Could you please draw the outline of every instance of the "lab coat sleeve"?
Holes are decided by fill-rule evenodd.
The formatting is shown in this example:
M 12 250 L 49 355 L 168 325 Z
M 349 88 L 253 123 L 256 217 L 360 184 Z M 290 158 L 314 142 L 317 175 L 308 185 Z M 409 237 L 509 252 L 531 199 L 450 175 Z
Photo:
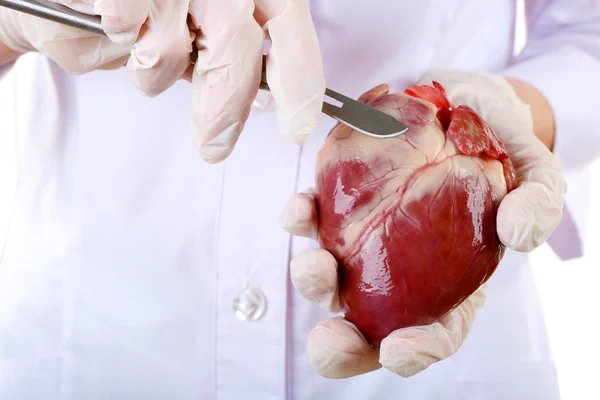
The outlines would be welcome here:
M 547 99 L 553 111 L 556 128 L 554 152 L 559 160 L 568 184 L 568 192 L 565 200 L 564 217 L 548 242 L 557 254 L 564 260 L 580 257 L 583 253 L 583 242 L 589 205 L 589 183 L 588 166 L 600 156 L 600 134 L 597 127 L 600 123 L 600 0 L 526 0 L 527 25 L 528 33 L 527 43 L 523 50 L 500 75 L 522 80 L 537 88 Z

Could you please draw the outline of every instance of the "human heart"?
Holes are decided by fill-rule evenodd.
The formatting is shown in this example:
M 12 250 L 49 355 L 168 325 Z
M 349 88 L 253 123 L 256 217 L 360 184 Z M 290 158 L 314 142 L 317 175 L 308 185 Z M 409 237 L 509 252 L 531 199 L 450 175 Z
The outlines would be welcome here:
M 497 209 L 502 198 L 517 185 L 515 170 L 504 146 L 494 132 L 478 114 L 466 105 L 455 106 L 450 103 L 443 87 L 435 81 L 431 86 L 414 86 L 401 93 L 390 93 L 387 85 L 377 86 L 361 96 L 358 100 L 395 117 L 409 127 L 409 131 L 400 137 L 381 139 L 369 137 L 340 124 L 332 130 L 318 156 L 316 191 L 320 245 L 334 255 L 339 264 L 339 293 L 346 319 L 353 323 L 373 346 L 379 346 L 380 341 L 396 329 L 433 323 L 456 307 L 491 277 L 506 250 L 496 232 Z

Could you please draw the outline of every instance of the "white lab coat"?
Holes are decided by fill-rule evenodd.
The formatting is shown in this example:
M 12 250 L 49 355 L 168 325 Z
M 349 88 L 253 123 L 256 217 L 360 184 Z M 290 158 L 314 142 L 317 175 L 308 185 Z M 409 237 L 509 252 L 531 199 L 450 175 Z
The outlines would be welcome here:
M 330 315 L 299 296 L 290 284 L 287 267 L 291 256 L 315 244 L 306 239 L 292 238 L 276 225 L 278 215 L 287 197 L 313 184 L 315 156 L 333 122 L 324 116 L 314 136 L 301 149 L 278 136 L 272 111 L 254 111 L 231 158 L 221 165 L 204 164 L 193 149 L 189 122 L 191 89 L 182 81 L 157 99 L 142 98 L 128 81 L 124 71 L 99 71 L 75 78 L 39 55 L 30 69 L 14 69 L 20 178 L 0 266 L 0 400 L 125 400 L 272 399 L 417 400 L 559 399 L 556 374 L 549 350 L 540 304 L 526 255 L 509 252 L 489 283 L 488 298 L 462 348 L 452 357 L 407 380 L 383 370 L 346 380 L 326 380 L 312 371 L 305 355 L 307 332 Z M 325 64 L 327 86 L 353 97 L 385 81 L 400 91 L 433 65 L 501 72 L 535 83 L 549 98 L 557 117 L 557 152 L 572 184 L 582 179 L 584 168 L 597 154 L 600 144 L 587 135 L 595 108 L 589 100 L 600 88 L 591 72 L 600 65 L 599 12 L 590 8 L 599 1 L 531 1 L 533 40 L 511 72 L 515 5 L 512 0 L 357 1 L 325 0 L 311 2 Z M 570 194 L 565 222 L 553 237 L 566 258 L 580 255 L 586 205 Z M 242 322 L 234 315 L 232 303 L 248 276 L 265 294 L 269 305 L 262 319 Z M 578 139 L 589 145 L 575 157 L 573 146 Z M 572 34 L 586 24 L 586 34 Z

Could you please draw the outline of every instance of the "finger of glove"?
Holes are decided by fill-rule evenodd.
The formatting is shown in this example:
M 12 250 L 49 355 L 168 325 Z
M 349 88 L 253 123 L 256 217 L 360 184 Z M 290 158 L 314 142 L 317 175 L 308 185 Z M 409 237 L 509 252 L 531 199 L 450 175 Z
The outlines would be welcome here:
M 307 1 L 283 0 L 257 0 L 257 18 L 267 31 L 272 43 L 267 58 L 267 79 L 276 107 L 278 127 L 281 134 L 295 144 L 303 144 L 313 132 L 319 120 L 324 98 L 325 82 L 321 56 L 316 33 L 311 17 Z
M 286 203 L 279 217 L 279 223 L 281 227 L 291 234 L 297 236 L 306 237 L 317 240 L 317 215 L 316 204 L 314 196 L 314 192 L 311 188 L 306 191 L 292 196 Z
M 102 16 L 102 28 L 107 35 L 114 43 L 131 46 L 137 38 L 138 34 L 148 15 L 148 0 L 130 0 L 126 1 L 114 0 L 55 0 L 56 2 L 83 13 Z
M 305 298 L 320 305 L 323 309 L 333 312 L 339 312 L 341 309 L 338 293 L 338 266 L 337 262 L 331 253 L 323 249 L 306 249 L 297 255 L 290 263 L 290 273 L 291 279 L 296 289 Z
M 313 369 L 320 375 L 326 378 L 335 379 L 346 378 L 370 372 L 382 368 L 378 361 L 379 351 L 370 345 L 354 325 L 341 317 L 336 317 L 319 324 L 309 334 L 307 347 L 308 359 Z
M 396 374 L 406 378 L 414 375 L 424 370 L 433 364 L 446 358 L 455 353 L 467 337 L 475 318 L 475 314 L 485 302 L 485 294 L 483 286 L 446 316 L 439 321 L 427 326 L 413 327 L 400 329 L 393 332 L 381 342 L 379 363 L 385 368 Z
M 148 96 L 152 97 L 162 93 L 171 87 L 175 82 L 181 78 L 191 62 L 190 57 L 193 48 L 192 43 L 195 37 L 188 27 L 187 20 L 189 2 L 185 0 L 176 0 L 171 2 L 157 1 L 152 1 L 149 16 L 143 27 L 131 53 L 131 57 L 127 65 L 130 78 L 141 91 Z
M 201 156 L 207 163 L 220 163 L 230 155 L 248 118 L 251 106 L 259 87 L 262 64 L 262 53 L 264 46 L 264 33 L 253 17 L 254 3 L 250 0 L 210 0 L 194 2 L 190 10 L 195 25 L 203 30 L 196 43 L 199 50 L 192 82 L 193 100 L 192 123 L 195 143 Z

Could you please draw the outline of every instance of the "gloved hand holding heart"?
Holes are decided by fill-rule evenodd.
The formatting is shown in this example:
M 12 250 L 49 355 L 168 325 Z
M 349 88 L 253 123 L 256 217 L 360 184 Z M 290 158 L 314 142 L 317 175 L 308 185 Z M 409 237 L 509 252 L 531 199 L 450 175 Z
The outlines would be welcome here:
M 301 294 L 333 311 L 342 311 L 345 316 L 324 322 L 312 332 L 308 351 L 314 368 L 326 377 L 344 377 L 366 372 L 383 366 L 403 376 L 409 376 L 454 353 L 463 342 L 484 299 L 483 286 L 496 270 L 507 247 L 527 252 L 544 241 L 560 221 L 565 184 L 554 157 L 534 135 L 528 107 L 520 101 L 505 79 L 489 74 L 474 74 L 455 71 L 433 71 L 416 85 L 401 93 L 390 93 L 386 84 L 376 87 L 361 96 L 360 100 L 397 118 L 410 127 L 408 133 L 398 138 L 374 139 L 338 123 L 329 134 L 318 156 L 315 190 L 292 197 L 284 212 L 284 226 L 292 233 L 317 238 L 322 248 L 301 253 L 292 263 L 292 279 Z

